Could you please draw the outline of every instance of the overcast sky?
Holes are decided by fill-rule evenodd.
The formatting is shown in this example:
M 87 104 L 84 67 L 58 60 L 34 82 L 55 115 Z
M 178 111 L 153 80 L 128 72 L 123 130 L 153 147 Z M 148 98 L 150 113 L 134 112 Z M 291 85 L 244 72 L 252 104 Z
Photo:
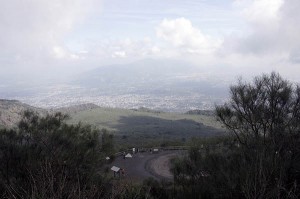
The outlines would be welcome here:
M 113 63 L 127 63 L 145 58 L 186 60 L 198 66 L 200 71 L 204 73 L 208 71 L 218 73 L 224 77 L 251 76 L 264 72 L 277 71 L 287 78 L 300 83 L 300 0 L 150 0 L 24 0 L 1 0 L 0 5 L 0 56 L 1 78 L 13 75 L 20 79 L 43 74 L 49 75 L 58 74 L 62 76 Z

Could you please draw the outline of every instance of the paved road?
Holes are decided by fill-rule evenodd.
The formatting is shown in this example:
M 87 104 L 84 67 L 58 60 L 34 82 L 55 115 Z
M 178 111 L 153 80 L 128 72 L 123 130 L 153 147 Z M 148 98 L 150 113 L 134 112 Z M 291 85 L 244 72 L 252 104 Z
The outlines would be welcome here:
M 182 156 L 186 151 L 162 151 L 156 154 L 152 154 L 148 152 L 133 154 L 133 157 L 124 159 L 123 156 L 117 157 L 114 162 L 109 165 L 112 166 L 116 166 L 125 170 L 125 176 L 121 178 L 127 179 L 131 181 L 142 181 L 150 177 L 151 177 L 157 180 L 165 179 L 168 180 L 173 180 L 173 176 L 169 170 L 169 160 L 174 157 L 178 156 Z

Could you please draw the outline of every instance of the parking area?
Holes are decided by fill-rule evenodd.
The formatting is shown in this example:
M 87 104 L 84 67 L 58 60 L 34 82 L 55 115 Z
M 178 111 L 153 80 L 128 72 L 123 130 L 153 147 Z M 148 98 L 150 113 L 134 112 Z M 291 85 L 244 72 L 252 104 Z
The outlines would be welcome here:
M 124 156 L 119 156 L 109 165 L 110 167 L 114 166 L 124 169 L 120 173 L 121 178 L 135 182 L 138 181 L 142 181 L 150 177 L 151 177 L 157 180 L 163 180 L 161 179 L 169 180 L 173 180 L 173 176 L 170 171 L 170 160 L 177 156 L 183 156 L 187 151 L 181 151 L 175 150 L 177 151 L 160 151 L 156 153 L 145 152 L 141 153 L 132 154 L 132 157 L 124 158 Z M 109 171 L 112 172 L 114 171 Z

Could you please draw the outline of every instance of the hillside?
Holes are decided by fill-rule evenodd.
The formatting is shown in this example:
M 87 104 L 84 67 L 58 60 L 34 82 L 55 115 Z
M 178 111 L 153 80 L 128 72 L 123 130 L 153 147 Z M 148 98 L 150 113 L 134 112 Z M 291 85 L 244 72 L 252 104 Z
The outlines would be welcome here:
M 42 115 L 46 115 L 48 113 L 61 112 L 65 114 L 67 114 L 71 116 L 79 112 L 93 109 L 98 107 L 97 105 L 91 104 L 90 103 L 86 104 L 77 105 L 55 109 L 45 109 L 34 107 L 16 100 L 14 100 L 0 99 L 0 127 L 6 127 L 10 128 L 16 125 L 20 120 L 24 111 L 28 110 L 36 112 Z
M 45 110 L 28 105 L 16 100 L 12 100 L 0 99 L 0 127 L 9 127 L 9 128 L 14 126 L 20 121 L 22 113 L 26 110 L 30 110 L 38 112 L 44 114 L 46 113 L 46 110 Z
M 81 122 L 86 124 L 90 124 L 94 125 L 99 128 L 108 128 L 115 131 L 123 131 L 116 127 L 124 122 L 124 118 L 154 118 L 162 120 L 176 121 L 189 120 L 203 125 L 212 128 L 221 130 L 222 128 L 220 123 L 216 121 L 214 117 L 210 115 L 202 114 L 195 114 L 175 113 L 161 112 L 143 108 L 137 109 L 129 109 L 107 108 L 99 107 L 95 105 L 94 108 L 90 108 L 85 110 L 77 111 L 69 111 L 71 118 L 69 122 L 74 123 Z M 134 126 L 138 125 L 138 121 L 137 123 L 132 125 Z M 147 128 L 147 122 L 145 126 Z M 146 121 L 146 119 L 143 120 Z
M 158 143 L 173 141 L 184 141 L 192 137 L 204 137 L 220 135 L 224 132 L 220 124 L 215 120 L 214 116 L 207 114 L 202 114 L 198 110 L 197 114 L 169 113 L 157 111 L 145 108 L 133 109 L 102 108 L 92 104 L 85 104 L 55 109 L 47 110 L 34 107 L 15 100 L 0 100 L 0 126 L 13 127 L 21 118 L 21 114 L 26 110 L 31 110 L 43 114 L 57 112 L 59 111 L 63 113 L 67 114 L 71 117 L 67 122 L 71 124 L 75 124 L 79 122 L 83 124 L 89 124 L 99 129 L 107 129 L 114 134 L 118 143 L 127 144 L 138 144 L 140 145 L 153 142 Z
M 171 113 L 151 111 L 147 109 L 138 109 L 130 110 L 126 109 L 104 108 L 96 108 L 78 112 L 71 115 L 70 123 L 82 122 L 84 124 L 91 124 L 99 129 L 106 128 L 113 132 L 118 142 L 125 144 L 131 144 L 142 145 L 146 143 L 155 142 L 163 143 L 176 140 L 182 142 L 193 137 L 207 137 L 221 135 L 224 133 L 224 129 L 222 129 L 221 124 L 217 122 L 213 116 L 205 115 L 199 115 L 179 113 Z
M 51 109 L 52 112 L 60 112 L 70 115 L 70 116 L 76 114 L 76 113 L 88 110 L 92 110 L 93 109 L 98 108 L 100 107 L 96 105 L 91 103 L 87 103 L 87 104 L 74 105 L 72 106 L 64 107 L 56 109 Z

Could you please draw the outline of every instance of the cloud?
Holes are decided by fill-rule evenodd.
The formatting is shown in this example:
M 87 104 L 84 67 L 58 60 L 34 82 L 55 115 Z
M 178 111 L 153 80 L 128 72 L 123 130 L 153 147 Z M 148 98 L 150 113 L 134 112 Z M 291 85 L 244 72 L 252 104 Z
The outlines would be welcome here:
M 272 1 L 262 0 L 260 1 L 256 0 L 254 1 L 236 1 L 234 5 L 241 17 L 242 16 L 247 27 L 243 33 L 238 35 L 234 33 L 225 37 L 221 47 L 217 51 L 215 59 L 218 65 L 222 65 L 233 74 L 237 74 L 250 77 L 248 76 L 258 75 L 263 72 L 277 71 L 288 78 L 299 81 L 299 77 L 300 69 L 299 65 L 300 45 L 300 26 L 298 25 L 300 20 L 300 1 L 296 0 L 276 0 Z
M 222 43 L 220 39 L 217 39 L 210 36 L 202 33 L 200 29 L 193 27 L 192 23 L 188 19 L 182 18 L 178 18 L 176 19 L 165 19 L 160 23 L 156 29 L 156 33 L 157 37 L 169 43 L 174 47 L 179 49 L 185 52 L 185 53 L 189 53 L 193 54 L 194 53 L 198 54 L 198 53 L 202 54 L 211 53 L 217 49 L 218 49 L 221 44 Z
M 222 46 L 218 52 L 223 55 L 238 54 L 245 57 L 248 56 L 254 56 L 258 59 L 262 60 L 264 59 L 273 60 L 272 63 L 279 63 L 284 65 L 288 65 L 292 63 L 298 63 L 300 51 L 300 37 L 299 39 L 300 31 L 300 26 L 298 25 L 300 20 L 300 1 L 296 0 L 277 0 L 271 1 L 263 0 L 259 1 L 257 0 L 247 4 L 241 4 L 240 2 L 248 2 L 239 0 L 239 6 L 243 6 L 248 5 L 245 7 L 240 7 L 242 15 L 247 23 L 250 30 L 249 33 L 239 37 L 235 36 L 226 37 Z
M 300 41 L 299 37 L 300 31 L 299 23 L 300 19 L 299 11 L 300 7 L 300 1 L 296 0 L 271 0 L 273 1 L 263 0 L 260 1 L 256 0 L 249 4 L 248 7 L 242 9 L 244 14 L 245 20 L 249 22 L 250 33 L 242 37 L 236 38 L 237 39 L 228 38 L 224 43 L 225 50 L 231 50 L 243 54 L 254 54 L 258 56 L 273 54 L 274 56 L 290 54 L 291 56 L 294 54 L 300 54 L 295 52 L 299 50 Z
M 58 46 L 54 46 L 53 49 L 54 56 L 57 58 L 64 58 L 66 56 L 66 52 L 65 51 L 62 47 Z
M 271 25 L 269 24 L 274 25 L 274 23 L 278 22 L 279 17 L 278 14 L 279 9 L 280 9 L 284 2 L 283 0 L 250 0 L 252 1 L 246 0 L 239 1 L 235 1 L 235 6 L 241 9 L 241 13 L 245 18 L 246 20 L 254 25 Z
M 37 64 L 40 67 L 46 66 L 49 61 L 57 59 L 68 58 L 72 59 L 77 56 L 67 51 L 69 50 L 64 47 L 64 37 L 79 23 L 83 21 L 93 2 L 92 0 L 53 0 L 49 1 L 45 0 L 30 0 L 26 1 L 12 0 L 0 2 L 0 43 L 1 47 L 0 52 L 0 58 L 1 66 L 10 68 L 14 65 L 19 68 L 24 67 L 30 68 Z M 8 63 L 7 59 L 11 59 Z
M 39 70 L 41 74 L 49 75 L 48 71 L 65 71 L 65 74 L 85 70 L 107 64 L 129 62 L 146 58 L 155 58 L 184 59 L 197 64 L 202 71 L 211 70 L 232 74 L 248 74 L 266 72 L 271 70 L 284 71 L 286 75 L 292 71 L 300 71 L 300 41 L 299 37 L 300 33 L 300 0 L 236 0 L 230 9 L 227 4 L 213 3 L 212 7 L 208 0 L 208 6 L 203 10 L 210 15 L 202 13 L 195 15 L 197 8 L 203 4 L 184 7 L 178 2 L 173 5 L 176 13 L 171 14 L 150 10 L 144 4 L 137 1 L 122 2 L 117 9 L 114 3 L 106 2 L 106 15 L 98 12 L 91 17 L 93 9 L 101 8 L 97 0 L 30 0 L 26 1 L 10 0 L 9 1 L 0 1 L 0 58 L 1 76 L 5 76 L 3 71 L 8 70 L 12 74 L 19 72 L 23 78 L 24 71 L 30 74 Z M 134 17 L 127 17 L 119 16 L 124 7 L 130 7 L 130 13 L 134 13 Z M 145 15 L 149 21 L 145 22 L 136 18 Z M 164 7 L 169 9 L 170 4 L 166 3 Z M 157 9 L 161 10 L 161 4 L 157 4 Z M 143 7 L 136 6 L 143 4 Z M 226 12 L 221 11 L 226 8 Z
M 74 60 L 85 59 L 84 53 L 85 55 L 86 53 L 79 52 L 77 53 L 73 53 L 71 52 L 67 49 L 61 46 L 54 46 L 52 49 L 52 57 L 56 59 L 61 59 Z
M 147 37 L 146 37 L 142 39 L 123 38 L 125 39 L 110 39 L 106 40 L 94 41 L 93 40 L 92 45 L 89 46 L 89 52 L 87 55 L 91 59 L 95 59 L 100 58 L 107 59 L 112 58 L 116 60 L 118 58 L 122 58 L 122 59 L 126 58 L 132 60 L 147 58 L 152 56 L 156 56 L 160 54 L 160 47 L 156 45 L 154 41 L 151 39 Z
M 112 57 L 115 58 L 125 58 L 126 56 L 126 52 L 124 51 L 116 51 L 112 53 Z

